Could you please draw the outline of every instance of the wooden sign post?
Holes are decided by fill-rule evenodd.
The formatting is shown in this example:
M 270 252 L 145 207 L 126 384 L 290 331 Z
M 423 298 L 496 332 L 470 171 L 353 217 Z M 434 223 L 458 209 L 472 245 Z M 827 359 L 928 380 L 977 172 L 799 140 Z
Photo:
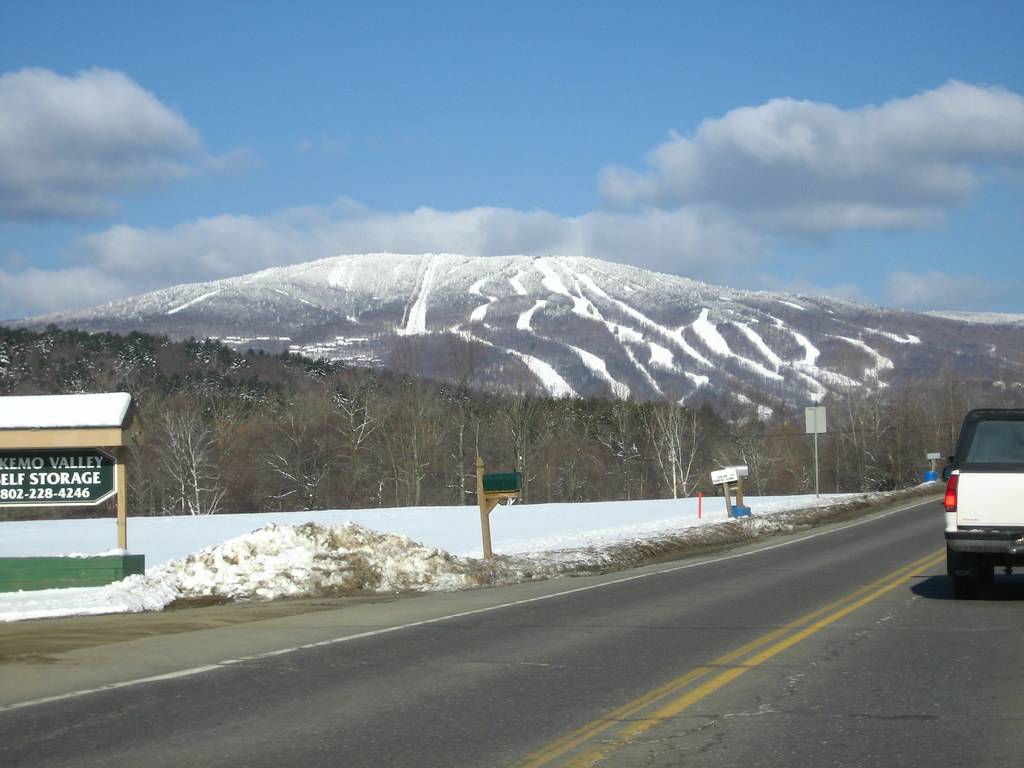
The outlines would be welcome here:
M 117 547 L 122 551 L 119 556 L 75 557 L 70 568 L 66 557 L 24 558 L 0 558 L 0 591 L 100 585 L 134 573 L 144 573 L 144 556 L 127 554 L 127 453 L 125 435 L 132 421 L 131 396 L 126 393 L 24 396 L 0 397 L 0 507 L 97 505 L 117 494 Z
M 77 506 L 96 505 L 117 494 L 117 548 L 127 549 L 127 500 L 125 431 L 131 420 L 131 396 L 125 393 L 91 395 L 17 396 L 0 398 L 0 506 Z

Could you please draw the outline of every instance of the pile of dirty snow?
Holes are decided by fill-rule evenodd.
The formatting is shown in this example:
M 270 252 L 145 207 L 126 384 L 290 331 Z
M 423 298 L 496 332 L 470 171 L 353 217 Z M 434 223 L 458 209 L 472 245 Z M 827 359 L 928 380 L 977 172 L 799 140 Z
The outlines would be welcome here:
M 173 585 L 181 597 L 188 598 L 207 596 L 268 599 L 297 595 L 436 590 L 456 590 L 480 584 L 479 570 L 471 559 L 455 557 L 439 549 L 425 547 L 401 535 L 377 532 L 355 523 L 324 525 L 311 522 L 296 526 L 269 525 L 153 570 L 148 576 Z
M 144 576 L 132 576 L 104 587 L 42 590 L 0 594 L 0 620 L 7 621 L 68 615 L 85 615 L 160 610 L 176 600 L 210 597 L 233 599 L 272 599 L 289 596 L 408 591 L 452 591 L 489 582 L 492 571 L 470 558 L 455 557 L 440 549 L 425 547 L 401 535 L 377 532 L 355 523 L 324 525 L 311 522 L 294 526 L 272 524 L 147 571 Z

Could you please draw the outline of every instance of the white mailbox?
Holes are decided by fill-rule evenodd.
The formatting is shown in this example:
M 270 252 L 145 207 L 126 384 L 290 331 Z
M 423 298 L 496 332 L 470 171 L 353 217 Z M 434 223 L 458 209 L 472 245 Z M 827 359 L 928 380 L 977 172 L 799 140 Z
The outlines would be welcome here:
M 718 485 L 729 483 L 735 483 L 740 479 L 745 478 L 749 476 L 749 468 L 745 465 L 737 465 L 723 468 L 723 469 L 711 472 L 711 479 L 713 484 Z
M 740 476 L 737 471 L 737 467 L 728 467 L 723 469 L 711 472 L 711 480 L 713 484 L 718 485 L 736 482 Z

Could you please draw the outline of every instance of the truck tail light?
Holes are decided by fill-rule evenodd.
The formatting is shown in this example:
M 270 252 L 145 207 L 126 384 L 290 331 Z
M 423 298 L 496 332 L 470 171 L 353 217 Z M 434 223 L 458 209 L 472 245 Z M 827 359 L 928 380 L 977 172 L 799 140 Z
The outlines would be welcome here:
M 957 492 L 959 475 L 953 474 L 948 478 L 944 500 L 944 504 L 946 512 L 955 512 L 957 507 Z

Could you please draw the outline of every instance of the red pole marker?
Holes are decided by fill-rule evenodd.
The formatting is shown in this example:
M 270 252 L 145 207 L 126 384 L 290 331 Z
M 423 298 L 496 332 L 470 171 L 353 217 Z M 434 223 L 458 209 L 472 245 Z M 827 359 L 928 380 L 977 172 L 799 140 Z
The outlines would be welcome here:
M 702 519 L 702 504 L 703 496 L 702 492 L 698 492 L 698 519 Z

